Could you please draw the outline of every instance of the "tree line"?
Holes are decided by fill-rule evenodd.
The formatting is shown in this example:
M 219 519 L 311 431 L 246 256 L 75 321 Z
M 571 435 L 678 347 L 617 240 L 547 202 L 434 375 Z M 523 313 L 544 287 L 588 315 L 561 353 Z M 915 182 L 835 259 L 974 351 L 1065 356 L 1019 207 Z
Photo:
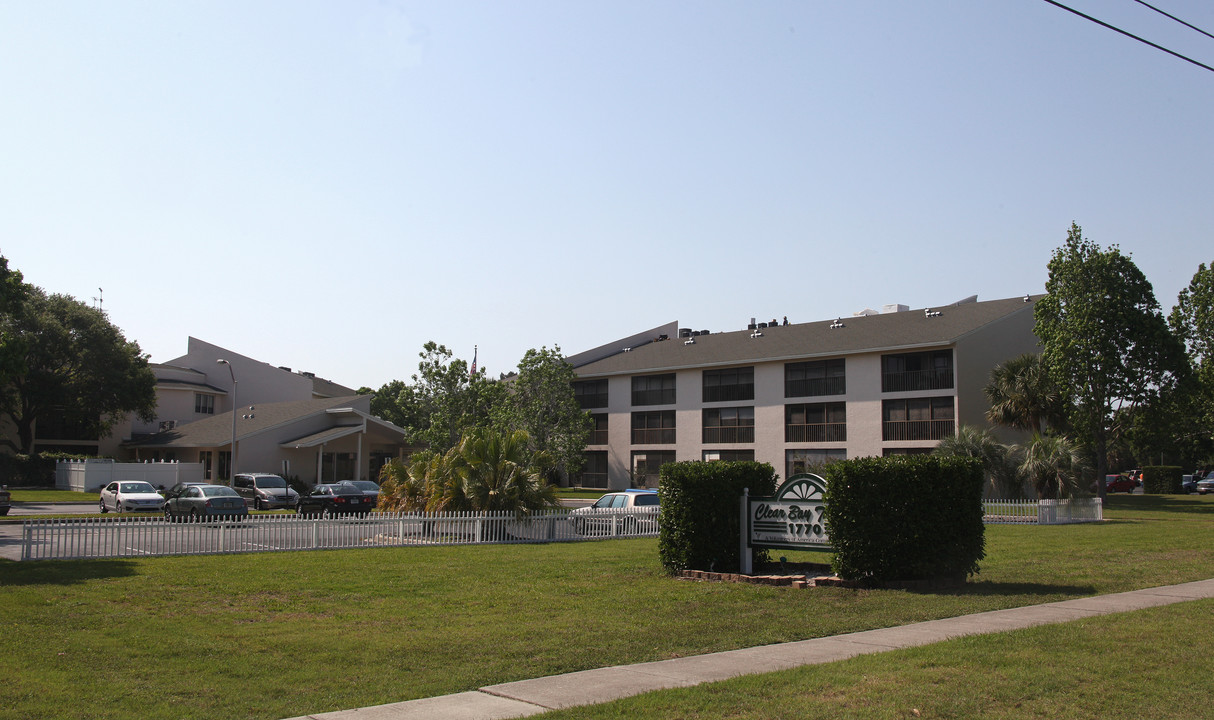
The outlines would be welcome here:
M 1052 253 L 1045 295 L 1035 304 L 1035 331 L 1043 352 L 1012 359 L 995 368 L 985 389 L 990 406 L 986 417 L 991 424 L 1025 431 L 1031 438 L 1021 445 L 1004 446 L 987 429 L 962 427 L 955 437 L 942 441 L 936 452 L 981 457 L 993 484 L 1006 496 L 1017 496 L 1025 483 L 1044 499 L 1084 494 L 1093 477 L 1098 495 L 1105 496 L 1104 478 L 1110 469 L 1169 463 L 1191 468 L 1210 467 L 1214 460 L 1214 265 L 1202 263 L 1166 318 L 1146 277 L 1116 245 L 1104 248 L 1083 237 L 1081 228 L 1073 223 L 1064 244 Z

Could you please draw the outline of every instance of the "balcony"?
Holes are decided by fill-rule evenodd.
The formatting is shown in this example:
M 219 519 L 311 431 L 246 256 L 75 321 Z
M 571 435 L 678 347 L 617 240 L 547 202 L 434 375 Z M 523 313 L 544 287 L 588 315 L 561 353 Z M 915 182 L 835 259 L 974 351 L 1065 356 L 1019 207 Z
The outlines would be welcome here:
M 847 440 L 846 423 L 820 423 L 818 424 L 786 424 L 785 441 L 791 443 L 842 442 Z
M 882 392 L 900 392 L 949 389 L 954 388 L 954 381 L 952 368 L 942 368 L 920 371 L 909 371 L 893 373 L 882 373 Z
M 702 442 L 706 444 L 735 443 L 754 443 L 754 427 L 749 425 L 744 427 L 703 427 Z
M 952 436 L 955 432 L 955 420 L 921 420 L 919 421 L 887 421 L 883 423 L 883 440 L 895 442 L 904 441 L 925 441 L 940 440 Z

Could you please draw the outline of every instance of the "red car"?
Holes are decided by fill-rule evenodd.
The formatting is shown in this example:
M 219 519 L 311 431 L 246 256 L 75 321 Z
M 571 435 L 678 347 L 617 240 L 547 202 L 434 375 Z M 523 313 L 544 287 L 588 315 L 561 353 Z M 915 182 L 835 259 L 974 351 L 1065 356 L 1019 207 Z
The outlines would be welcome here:
M 1106 479 L 1106 492 L 1110 493 L 1117 492 L 1123 492 L 1132 493 L 1138 486 L 1138 481 L 1125 476 L 1108 476 Z

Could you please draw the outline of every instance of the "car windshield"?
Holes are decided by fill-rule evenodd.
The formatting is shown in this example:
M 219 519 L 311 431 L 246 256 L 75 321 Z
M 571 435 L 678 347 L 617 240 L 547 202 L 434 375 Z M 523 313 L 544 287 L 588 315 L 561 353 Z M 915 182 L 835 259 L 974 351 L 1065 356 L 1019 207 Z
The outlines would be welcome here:
M 142 482 L 126 482 L 120 484 L 120 492 L 127 493 L 154 493 L 156 492 L 154 488 L 150 483 Z
M 285 480 L 276 476 L 269 477 L 260 477 L 256 479 L 256 485 L 258 488 L 269 489 L 278 489 L 287 487 Z
M 203 495 L 209 497 L 238 497 L 237 493 L 230 488 L 221 486 L 214 486 L 212 487 L 205 487 L 201 488 Z

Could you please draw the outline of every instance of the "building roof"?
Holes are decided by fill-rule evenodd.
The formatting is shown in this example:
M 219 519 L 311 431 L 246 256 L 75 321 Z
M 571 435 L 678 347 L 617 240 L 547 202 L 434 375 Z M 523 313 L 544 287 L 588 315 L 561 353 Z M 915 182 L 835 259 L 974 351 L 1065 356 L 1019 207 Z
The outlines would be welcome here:
M 237 419 L 237 439 L 241 440 L 308 417 L 326 414 L 333 410 L 348 408 L 360 396 L 348 396 L 337 398 L 323 398 L 299 401 L 258 404 L 251 410 L 244 408 Z M 230 413 L 221 413 L 209 418 L 177 426 L 173 429 L 135 438 L 123 444 L 129 447 L 151 448 L 160 447 L 219 447 L 230 445 L 232 433 L 232 417 Z M 396 428 L 385 421 L 379 420 L 379 424 Z
M 951 305 L 814 322 L 687 337 L 669 336 L 664 340 L 652 339 L 639 347 L 619 348 L 617 353 L 574 368 L 579 377 L 589 377 L 672 371 L 682 369 L 749 364 L 759 362 L 788 361 L 880 351 L 909 350 L 949 345 L 986 326 L 1017 314 L 1033 311 L 1034 302 L 1040 295 L 981 302 L 965 301 Z

